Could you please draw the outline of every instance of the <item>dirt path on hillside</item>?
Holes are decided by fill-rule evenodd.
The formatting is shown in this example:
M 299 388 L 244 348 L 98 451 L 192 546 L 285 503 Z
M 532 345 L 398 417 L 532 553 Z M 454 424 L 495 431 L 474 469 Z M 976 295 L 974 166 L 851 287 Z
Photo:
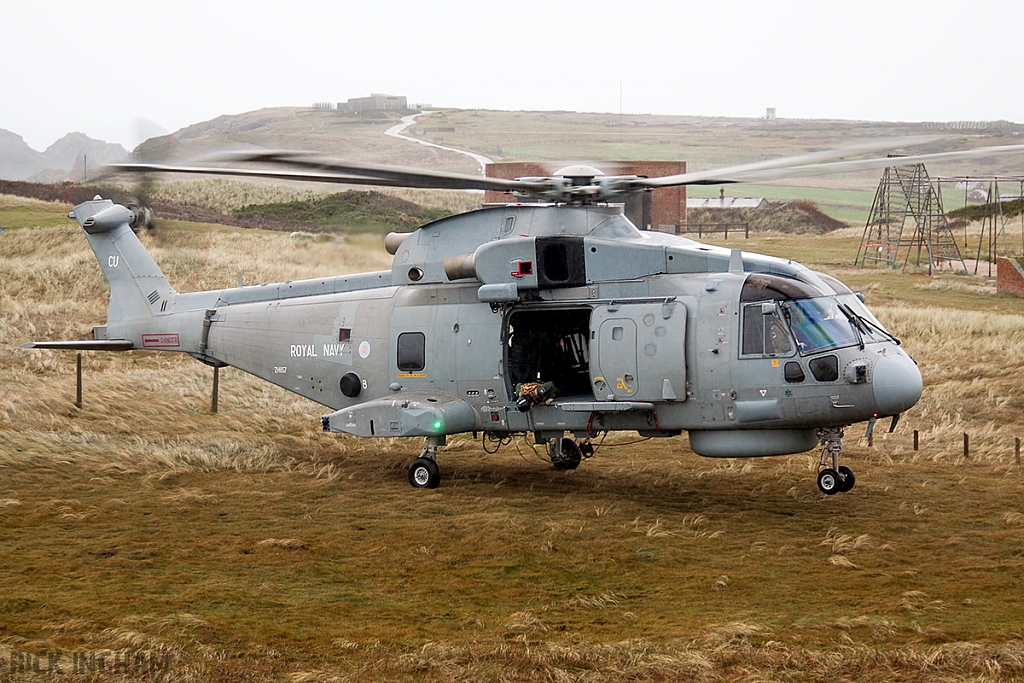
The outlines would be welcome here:
M 460 154 L 474 159 L 480 165 L 480 174 L 484 175 L 487 164 L 494 163 L 491 159 L 485 156 L 456 148 L 445 146 L 417 138 L 401 134 L 416 121 L 417 117 L 429 115 L 433 111 L 424 111 L 419 113 L 406 116 L 401 119 L 401 123 L 395 125 L 385 131 L 385 135 L 395 138 L 411 142 Z

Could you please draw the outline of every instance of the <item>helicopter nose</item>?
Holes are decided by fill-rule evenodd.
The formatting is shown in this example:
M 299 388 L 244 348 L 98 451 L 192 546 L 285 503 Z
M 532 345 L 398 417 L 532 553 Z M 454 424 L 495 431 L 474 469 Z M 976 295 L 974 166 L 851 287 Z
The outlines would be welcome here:
M 873 385 L 873 391 L 879 415 L 896 415 L 915 405 L 922 395 L 923 384 L 920 372 L 915 362 L 906 353 L 895 356 L 884 356 L 875 363 Z

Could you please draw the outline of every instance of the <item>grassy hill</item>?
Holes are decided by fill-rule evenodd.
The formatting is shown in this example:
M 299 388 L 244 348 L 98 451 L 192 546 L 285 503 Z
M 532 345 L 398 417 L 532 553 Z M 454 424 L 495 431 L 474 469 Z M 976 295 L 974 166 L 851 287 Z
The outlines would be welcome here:
M 307 150 L 351 160 L 473 173 L 479 166 L 467 157 L 385 136 L 383 132 L 400 121 L 400 115 L 408 112 L 373 112 L 361 115 L 303 108 L 270 108 L 236 115 L 226 115 L 184 128 L 171 135 L 148 140 L 133 151 L 134 159 L 151 161 L 172 161 L 188 159 L 223 151 L 257 148 Z
M 847 431 L 848 460 L 859 478 L 853 492 L 832 498 L 819 495 L 813 481 L 817 454 L 753 460 L 707 460 L 693 455 L 685 437 L 638 442 L 634 434 L 611 437 L 577 472 L 555 472 L 522 440 L 491 456 L 469 437 L 456 439 L 439 455 L 445 480 L 434 492 L 410 489 L 404 468 L 419 451 L 419 440 L 366 440 L 320 433 L 321 407 L 229 368 L 221 372 L 220 413 L 209 414 L 210 369 L 190 359 L 150 352 L 84 354 L 85 406 L 74 407 L 74 354 L 14 348 L 26 339 L 83 337 L 106 316 L 106 286 L 85 240 L 62 205 L 1 197 L 0 209 L 33 213 L 34 226 L 0 233 L 0 496 L 0 609 L 0 677 L 28 654 L 62 653 L 66 673 L 76 652 L 106 658 L 157 655 L 169 681 L 362 680 L 819 681 L 1019 680 L 1024 674 L 1021 531 L 1024 526 L 1023 478 L 1012 448 L 1024 422 L 1024 370 L 1007 360 L 1024 356 L 1024 300 L 993 296 L 989 279 L 850 270 L 860 233 L 856 228 L 813 237 L 766 233 L 728 245 L 802 260 L 866 291 L 868 303 L 922 366 L 925 395 L 890 436 L 880 427 L 870 447 L 859 424 Z M 265 232 L 169 221 L 142 239 L 178 291 L 263 282 L 384 268 L 391 262 L 376 239 Z M 961 453 L 964 432 L 971 434 L 970 458 Z M 919 430 L 922 450 L 912 451 L 912 431 Z

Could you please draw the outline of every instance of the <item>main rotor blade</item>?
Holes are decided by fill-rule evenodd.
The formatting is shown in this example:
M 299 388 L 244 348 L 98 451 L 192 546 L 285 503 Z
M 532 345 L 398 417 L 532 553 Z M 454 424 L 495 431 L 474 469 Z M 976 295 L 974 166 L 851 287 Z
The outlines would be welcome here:
M 232 153 L 222 156 L 227 161 L 258 162 L 269 162 L 301 169 L 315 170 L 333 174 L 349 174 L 397 181 L 408 187 L 425 187 L 445 189 L 487 189 L 507 192 L 516 191 L 543 191 L 550 188 L 550 183 L 492 178 L 466 174 L 342 160 L 323 157 L 303 152 L 259 151 Z
M 430 171 L 342 161 L 311 156 L 307 157 L 295 152 L 260 152 L 231 155 L 235 161 L 270 162 L 284 166 L 309 170 L 293 171 L 289 170 L 229 168 L 208 166 L 176 166 L 146 163 L 114 163 L 104 167 L 114 172 L 141 173 L 160 172 L 271 178 L 297 181 L 430 189 L 490 190 L 505 192 L 542 194 L 552 189 L 553 184 L 545 181 L 522 181 L 491 178 L 446 172 Z
M 317 182 L 404 187 L 401 183 L 378 179 L 356 176 L 346 176 L 308 173 L 292 171 L 279 171 L 264 169 L 243 169 L 179 166 L 144 163 L 112 163 L 103 167 L 113 173 L 173 173 L 267 178 L 308 182 Z
M 849 172 L 930 162 L 950 161 L 1024 152 L 1024 145 L 1007 145 L 949 152 L 931 153 L 907 156 L 841 161 L 831 163 L 786 165 L 773 168 L 758 167 L 760 163 L 742 166 L 631 181 L 629 185 L 631 191 L 685 185 L 708 185 L 755 182 Z
M 936 139 L 917 137 L 883 141 L 879 140 L 841 148 L 723 168 L 656 178 L 608 177 L 589 184 L 571 185 L 561 178 L 528 178 L 513 180 L 354 162 L 319 157 L 311 153 L 288 151 L 262 151 L 237 153 L 219 158 L 245 163 L 266 163 L 286 167 L 285 169 L 231 168 L 211 166 L 175 166 L 145 163 L 116 163 L 104 167 L 113 172 L 148 173 L 159 172 L 270 178 L 297 181 L 408 188 L 492 190 L 542 198 L 552 201 L 611 201 L 636 192 L 674 186 L 746 183 L 832 174 L 930 162 L 949 161 L 1024 152 L 1024 145 L 996 146 L 959 151 L 818 163 L 827 160 Z
M 876 151 L 896 149 L 940 140 L 943 136 L 909 136 L 901 138 L 877 139 L 853 145 L 762 161 L 679 175 L 686 175 L 716 177 L 728 177 L 735 173 L 744 173 L 762 170 L 803 166 L 845 157 L 856 156 Z M 659 181 L 677 176 L 668 176 L 655 179 Z

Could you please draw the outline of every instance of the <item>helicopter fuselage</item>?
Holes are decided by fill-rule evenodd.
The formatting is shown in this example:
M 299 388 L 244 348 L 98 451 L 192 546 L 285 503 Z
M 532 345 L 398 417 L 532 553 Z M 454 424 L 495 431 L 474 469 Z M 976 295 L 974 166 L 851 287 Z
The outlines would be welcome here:
M 116 295 L 111 300 L 112 315 L 98 337 L 131 341 L 133 348 L 185 352 L 211 365 L 231 365 L 333 409 L 322 421 L 324 430 L 366 437 L 439 437 L 460 432 L 533 433 L 539 442 L 569 433 L 583 439 L 612 430 L 635 430 L 648 437 L 671 436 L 687 430 L 694 452 L 713 457 L 770 456 L 806 451 L 819 443 L 821 431 L 907 410 L 921 397 L 921 378 L 915 364 L 852 292 L 836 280 L 786 260 L 704 245 L 684 238 L 638 231 L 622 214 L 620 205 L 583 207 L 515 205 L 475 211 L 425 225 L 412 234 L 388 237 L 395 260 L 391 271 L 182 294 L 161 285 L 146 292 L 150 315 L 115 315 Z M 101 249 L 105 241 L 90 239 L 113 289 L 129 238 L 122 234 L 110 254 Z M 536 383 L 550 387 L 543 400 L 522 401 L 523 387 Z M 74 211 L 80 221 L 105 206 L 82 206 Z

